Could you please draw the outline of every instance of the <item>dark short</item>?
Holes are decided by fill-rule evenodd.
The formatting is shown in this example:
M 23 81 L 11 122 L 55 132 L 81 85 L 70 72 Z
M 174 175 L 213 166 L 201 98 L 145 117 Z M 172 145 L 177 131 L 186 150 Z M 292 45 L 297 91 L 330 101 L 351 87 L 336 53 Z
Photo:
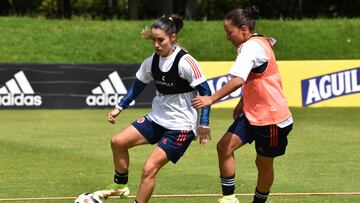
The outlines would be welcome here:
M 146 116 L 133 122 L 132 125 L 147 139 L 150 144 L 157 144 L 160 148 L 164 150 L 168 158 L 171 162 L 176 163 L 183 155 L 191 143 L 195 136 L 194 132 L 191 130 L 172 130 L 165 128 L 151 120 Z
M 275 124 L 270 125 L 260 126 L 251 125 L 244 115 L 242 115 L 237 118 L 229 128 L 228 131 L 240 137 L 241 141 L 245 144 L 249 143 L 250 144 L 255 140 L 255 146 L 256 152 L 260 155 L 267 157 L 275 157 L 280 156 L 285 154 L 286 149 L 288 142 L 287 137 L 292 129 L 293 123 L 283 128 L 281 128 Z

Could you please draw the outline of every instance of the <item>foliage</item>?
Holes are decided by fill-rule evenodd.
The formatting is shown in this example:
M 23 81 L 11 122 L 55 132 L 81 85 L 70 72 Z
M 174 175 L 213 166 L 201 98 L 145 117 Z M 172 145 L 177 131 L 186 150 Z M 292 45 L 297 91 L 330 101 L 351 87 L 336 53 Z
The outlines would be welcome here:
M 250 0 L 224 0 L 220 1 L 216 0 L 200 0 L 200 11 L 198 19 L 209 19 L 207 20 L 223 19 L 223 17 L 226 13 L 235 8 L 244 8 L 250 6 Z
M 358 11 L 360 7 L 360 1 L 354 0 L 345 0 L 341 1 L 335 0 L 320 0 L 316 1 L 308 0 L 271 0 L 267 1 L 259 0 L 251 0 L 251 4 L 258 5 L 260 12 L 261 18 L 274 18 L 291 19 L 312 18 L 325 17 L 329 18 L 340 17 L 359 17 L 360 15 Z
M 260 18 L 273 19 L 295 19 L 325 17 L 331 18 L 338 17 L 347 17 L 351 18 L 360 16 L 359 7 L 360 9 L 360 1 L 356 0 L 320 0 L 316 1 L 308 0 L 270 0 L 266 1 L 260 0 L 162 0 L 34 0 L 30 1 L 18 0 L 0 0 L 0 15 L 9 15 L 44 16 L 48 18 L 71 18 L 71 16 L 80 16 L 95 19 L 151 19 L 156 18 L 164 14 L 176 13 L 186 18 L 195 20 L 214 19 L 218 20 L 223 18 L 224 14 L 234 8 L 244 8 L 254 4 L 260 9 Z

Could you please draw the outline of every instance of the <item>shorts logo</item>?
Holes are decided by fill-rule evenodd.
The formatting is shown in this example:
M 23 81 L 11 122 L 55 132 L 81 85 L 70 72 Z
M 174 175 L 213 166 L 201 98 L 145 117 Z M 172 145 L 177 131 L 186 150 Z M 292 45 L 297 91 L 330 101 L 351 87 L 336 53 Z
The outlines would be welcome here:
M 143 123 L 145 120 L 145 118 L 143 117 L 138 119 L 137 118 L 137 123 Z
M 117 71 L 115 71 L 108 75 L 109 78 L 102 81 L 99 86 L 98 86 L 92 90 L 92 95 L 87 96 L 86 99 L 86 104 L 89 106 L 115 106 L 122 98 L 127 92 L 127 90 L 119 75 Z M 135 104 L 135 100 L 129 105 L 131 106 Z
M 312 78 L 301 80 L 302 96 L 302 103 L 304 107 L 308 106 L 312 104 L 316 103 L 333 98 L 350 94 L 360 93 L 360 68 L 354 68 L 356 69 L 351 69 L 333 73 L 327 74 Z
M 14 78 L 7 81 L 4 86 L 0 87 L 0 106 L 10 107 L 11 106 L 41 106 L 42 102 L 42 97 L 38 95 L 36 95 L 28 80 L 23 71 L 18 71 L 14 76 Z
M 225 75 L 217 77 L 213 78 L 212 78 L 208 80 L 207 81 L 208 84 L 212 93 L 212 94 L 223 87 L 230 79 L 230 77 L 226 75 Z M 226 96 L 217 102 L 220 102 L 236 98 L 240 97 L 242 94 L 242 90 L 240 87 L 239 89 L 231 93 L 230 95 Z
M 163 138 L 161 142 L 165 145 L 167 144 L 167 138 Z

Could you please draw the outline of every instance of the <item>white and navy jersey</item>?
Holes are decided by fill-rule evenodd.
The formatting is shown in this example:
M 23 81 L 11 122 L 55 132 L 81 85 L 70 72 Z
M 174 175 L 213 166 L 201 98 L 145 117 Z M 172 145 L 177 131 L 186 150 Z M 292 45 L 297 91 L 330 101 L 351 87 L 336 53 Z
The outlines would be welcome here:
M 232 76 L 236 76 L 241 78 L 245 81 L 246 81 L 252 69 L 253 69 L 262 65 L 268 61 L 264 48 L 257 42 L 254 40 L 248 40 L 239 46 L 237 52 L 238 54 L 236 59 L 235 62 L 230 70 L 229 74 Z M 276 39 L 270 38 L 270 43 L 271 41 L 272 45 L 276 43 Z
M 192 107 L 191 102 L 194 97 L 197 96 L 197 90 L 178 94 L 162 94 L 158 91 L 157 91 L 152 103 L 152 111 L 148 115 L 151 120 L 164 127 L 171 130 L 195 130 L 197 124 L 198 114 L 196 110 Z M 206 81 L 206 80 L 196 60 L 190 54 L 185 54 L 180 60 L 178 66 L 178 73 L 180 77 L 188 82 L 190 86 L 194 88 L 198 85 Z M 152 62 L 154 54 L 153 53 L 150 57 L 144 60 L 136 74 L 137 79 L 146 84 L 152 82 L 154 78 L 152 74 Z M 178 46 L 170 56 L 159 58 L 159 67 L 162 72 L 168 72 L 172 66 L 176 56 L 181 49 Z

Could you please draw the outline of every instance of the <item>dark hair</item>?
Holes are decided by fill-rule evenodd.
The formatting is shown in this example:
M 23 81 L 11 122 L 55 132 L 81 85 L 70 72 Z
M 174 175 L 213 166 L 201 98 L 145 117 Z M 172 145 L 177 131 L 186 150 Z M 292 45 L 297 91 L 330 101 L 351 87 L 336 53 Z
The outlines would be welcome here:
M 151 27 L 151 29 L 155 28 L 156 29 L 160 29 L 164 31 L 170 36 L 175 33 L 177 33 L 182 29 L 183 25 L 183 21 L 180 17 L 176 15 L 166 16 L 164 15 L 156 20 Z
M 146 27 L 141 33 L 144 38 L 147 39 L 152 39 L 152 36 L 151 31 L 153 28 L 162 30 L 168 34 L 168 36 L 172 36 L 175 33 L 177 33 L 182 29 L 183 25 L 183 20 L 178 15 L 174 15 L 168 16 L 168 17 L 164 15 L 156 20 L 150 27 Z
M 254 33 L 255 31 L 255 25 L 256 27 L 255 19 L 258 13 L 259 12 L 255 5 L 252 6 L 245 9 L 235 9 L 227 13 L 224 18 L 226 20 L 231 20 L 232 24 L 239 28 L 244 25 L 248 26 L 249 29 L 251 33 Z

